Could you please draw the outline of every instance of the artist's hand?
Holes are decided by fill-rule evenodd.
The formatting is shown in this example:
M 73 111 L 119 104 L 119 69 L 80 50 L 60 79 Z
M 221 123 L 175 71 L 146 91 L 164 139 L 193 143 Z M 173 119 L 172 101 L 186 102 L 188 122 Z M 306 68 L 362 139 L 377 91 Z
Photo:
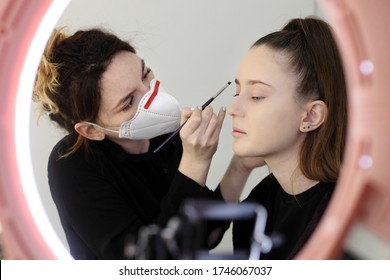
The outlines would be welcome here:
M 219 139 L 219 136 L 226 112 L 222 109 L 219 111 L 218 116 L 213 112 L 213 107 L 208 106 L 202 111 L 197 107 L 192 110 L 189 108 L 184 108 L 182 111 L 182 123 L 187 120 L 187 122 L 182 128 L 180 133 L 183 143 L 183 147 L 186 153 L 189 153 L 199 160 L 210 159 L 216 151 Z
M 194 109 L 186 108 L 182 109 L 182 123 L 187 120 L 187 122 L 180 131 L 180 135 L 183 145 L 183 154 L 181 163 L 179 169 L 182 173 L 193 179 L 202 185 L 204 185 L 206 180 L 208 171 L 211 163 L 212 158 L 217 149 L 221 129 L 226 114 L 225 110 L 221 108 L 217 116 L 213 111 L 212 107 L 208 106 L 202 111 L 199 107 Z

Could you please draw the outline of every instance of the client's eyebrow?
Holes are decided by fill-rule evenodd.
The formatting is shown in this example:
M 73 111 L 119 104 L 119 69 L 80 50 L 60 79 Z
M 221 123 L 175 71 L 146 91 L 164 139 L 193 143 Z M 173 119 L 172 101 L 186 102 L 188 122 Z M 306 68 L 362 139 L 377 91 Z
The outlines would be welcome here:
M 248 85 L 261 84 L 269 87 L 273 87 L 271 85 L 264 82 L 260 80 L 249 79 L 251 80 L 247 80 L 246 83 Z M 235 79 L 235 81 L 236 85 L 240 85 L 240 81 L 239 83 L 238 79 Z

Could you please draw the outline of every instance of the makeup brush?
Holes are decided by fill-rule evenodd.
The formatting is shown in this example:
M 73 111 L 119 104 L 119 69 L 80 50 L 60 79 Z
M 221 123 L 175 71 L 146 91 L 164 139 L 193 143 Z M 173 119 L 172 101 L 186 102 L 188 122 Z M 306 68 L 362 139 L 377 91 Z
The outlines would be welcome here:
M 171 139 L 180 132 L 181 128 L 184 126 L 187 121 L 186 121 L 181 125 L 176 129 L 176 130 L 171 133 L 169 137 L 154 150 L 154 153 L 158 152 L 165 144 L 169 142 L 170 138 Z M 202 112 L 214 99 L 216 99 L 231 83 L 230 81 L 220 90 L 212 97 L 204 103 L 201 107 Z

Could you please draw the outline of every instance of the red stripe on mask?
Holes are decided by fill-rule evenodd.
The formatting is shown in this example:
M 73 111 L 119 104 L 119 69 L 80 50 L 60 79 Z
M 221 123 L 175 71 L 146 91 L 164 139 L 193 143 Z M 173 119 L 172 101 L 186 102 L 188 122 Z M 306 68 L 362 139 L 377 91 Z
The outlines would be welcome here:
M 156 96 L 157 95 L 160 82 L 157 80 L 155 84 L 154 90 L 152 94 L 144 106 L 144 109 L 148 109 L 151 104 Z

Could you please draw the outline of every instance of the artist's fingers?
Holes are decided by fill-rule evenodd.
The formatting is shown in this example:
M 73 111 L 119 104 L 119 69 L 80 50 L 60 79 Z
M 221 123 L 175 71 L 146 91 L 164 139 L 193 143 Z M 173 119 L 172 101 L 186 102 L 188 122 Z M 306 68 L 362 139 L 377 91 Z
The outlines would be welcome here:
M 213 115 L 209 122 L 206 130 L 204 135 L 204 139 L 209 142 L 213 145 L 217 144 L 219 140 L 219 136 L 222 128 L 223 123 L 226 113 L 226 108 L 224 107 L 219 110 L 218 115 L 213 114 Z
M 202 112 L 201 108 L 194 108 L 194 109 L 191 115 L 188 119 L 186 123 L 183 127 L 180 133 L 182 139 L 188 141 L 194 146 L 198 146 L 198 145 L 202 146 L 207 143 L 207 139 L 205 136 L 210 121 L 213 117 L 213 111 L 212 107 L 208 106 Z
M 207 106 L 201 113 L 201 118 L 202 118 L 198 128 L 199 132 L 203 134 L 205 133 L 209 125 L 210 121 L 214 116 L 213 109 L 211 106 Z
M 194 108 L 187 107 L 183 107 L 181 111 L 181 124 L 188 120 L 191 116 L 193 112 Z
M 197 130 L 199 126 L 202 121 L 202 113 L 201 108 L 197 107 L 192 109 L 188 108 L 185 108 L 185 110 L 182 110 L 182 120 L 181 118 L 182 123 L 186 122 L 181 131 L 181 135 L 184 136 L 192 134 L 195 130 Z

